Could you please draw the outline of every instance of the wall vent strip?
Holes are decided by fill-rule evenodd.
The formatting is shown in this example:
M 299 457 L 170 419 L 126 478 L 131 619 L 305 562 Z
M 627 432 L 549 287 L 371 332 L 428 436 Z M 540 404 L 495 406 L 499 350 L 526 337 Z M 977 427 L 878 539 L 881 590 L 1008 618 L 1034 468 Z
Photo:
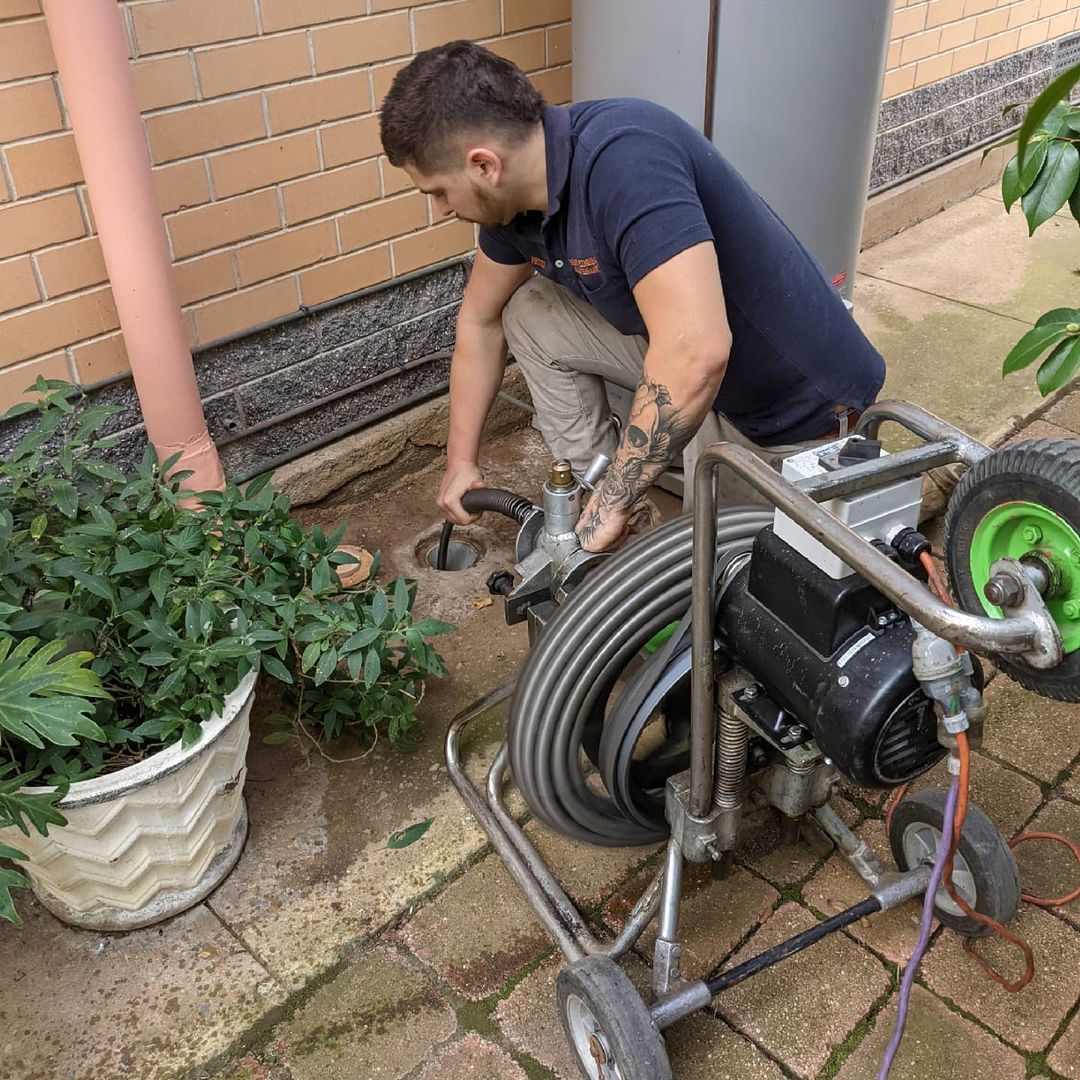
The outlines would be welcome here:
M 1058 39 L 1056 43 L 1053 70 L 1053 76 L 1080 62 L 1080 32 Z

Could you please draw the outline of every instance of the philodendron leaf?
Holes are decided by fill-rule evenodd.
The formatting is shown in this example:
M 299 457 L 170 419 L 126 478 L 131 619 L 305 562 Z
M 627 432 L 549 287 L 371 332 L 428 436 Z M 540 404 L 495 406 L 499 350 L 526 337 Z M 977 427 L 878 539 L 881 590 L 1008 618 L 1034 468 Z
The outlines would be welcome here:
M 1076 328 L 1076 332 L 1071 334 L 1059 343 L 1039 368 L 1036 379 L 1040 392 L 1045 396 L 1064 385 L 1080 371 L 1080 324 L 1073 324 Z
M 1009 161 L 1002 175 L 1001 190 L 1003 203 L 1007 212 L 1011 211 L 1011 207 L 1033 184 L 1046 160 L 1048 148 L 1047 142 L 1043 141 L 1032 147 L 1025 160 L 1023 172 L 1019 170 L 1019 159 L 1016 155 Z
M 21 874 L 15 871 L 0 867 L 0 918 L 10 922 L 16 923 L 21 921 L 15 909 L 13 899 L 10 892 L 10 888 L 30 886 L 28 880 Z
M 1037 227 L 1051 217 L 1067 202 L 1080 178 L 1080 152 L 1072 143 L 1056 140 L 1049 144 L 1045 162 L 1031 187 L 1022 197 L 1022 207 L 1029 224 L 1029 235 L 1033 234 Z
M 1080 63 L 1068 68 L 1054 79 L 1050 83 L 1038 96 L 1029 109 L 1021 126 L 1018 141 L 1018 156 L 1021 160 L 1021 167 L 1028 149 L 1028 145 L 1034 133 L 1069 94 L 1072 89 L 1080 80 Z
M 1047 349 L 1055 345 L 1068 335 L 1068 322 L 1053 322 L 1034 327 L 1022 336 L 1004 360 L 1002 374 L 1006 375 L 1029 366 Z
M 430 818 L 414 824 L 404 829 L 394 833 L 389 836 L 386 847 L 392 849 L 399 849 L 407 847 L 419 840 L 428 830 L 435 820 Z

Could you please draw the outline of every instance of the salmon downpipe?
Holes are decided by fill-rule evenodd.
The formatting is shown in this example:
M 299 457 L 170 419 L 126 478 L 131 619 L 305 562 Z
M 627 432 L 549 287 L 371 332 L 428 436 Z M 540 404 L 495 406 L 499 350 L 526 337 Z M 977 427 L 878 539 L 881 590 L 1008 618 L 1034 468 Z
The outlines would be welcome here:
M 44 11 L 118 315 L 147 432 L 162 461 L 178 452 L 182 455 L 175 468 L 195 473 L 183 485 L 194 491 L 223 489 L 224 477 L 217 450 L 207 430 L 163 224 L 152 177 L 150 159 L 128 59 L 128 45 L 117 0 L 44 0 Z

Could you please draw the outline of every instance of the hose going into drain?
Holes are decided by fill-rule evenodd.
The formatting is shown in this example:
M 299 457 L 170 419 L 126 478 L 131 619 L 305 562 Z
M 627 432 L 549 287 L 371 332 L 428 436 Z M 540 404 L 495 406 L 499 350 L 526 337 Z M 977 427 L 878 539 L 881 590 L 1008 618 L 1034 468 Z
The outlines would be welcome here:
M 645 534 L 593 572 L 559 609 L 524 662 L 512 703 L 508 726 L 509 756 L 514 779 L 532 812 L 553 829 L 578 840 L 600 846 L 634 846 L 664 840 L 668 830 L 661 820 L 651 825 L 627 817 L 612 798 L 591 786 L 581 752 L 583 741 L 602 729 L 606 705 L 616 681 L 636 654 L 662 628 L 685 615 L 691 602 L 692 520 L 684 515 Z M 772 511 L 759 508 L 726 508 L 717 517 L 717 563 L 739 550 L 749 550 L 755 535 L 772 521 Z
M 462 506 L 468 513 L 496 512 L 513 519 L 520 525 L 535 506 L 529 499 L 512 492 L 501 489 L 478 488 L 467 492 L 462 496 Z M 450 542 L 454 526 L 453 522 L 448 521 L 442 526 L 436 561 L 436 570 L 445 571 Z

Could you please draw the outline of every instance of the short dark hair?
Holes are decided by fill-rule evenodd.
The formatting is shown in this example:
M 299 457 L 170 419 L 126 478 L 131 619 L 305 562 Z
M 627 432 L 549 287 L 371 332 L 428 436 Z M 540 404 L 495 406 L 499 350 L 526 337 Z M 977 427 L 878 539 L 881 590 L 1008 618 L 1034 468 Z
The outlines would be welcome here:
M 424 50 L 396 75 L 381 108 L 380 131 L 382 144 L 392 165 L 412 164 L 428 175 L 450 168 L 462 137 L 468 133 L 495 135 L 512 147 L 523 142 L 542 119 L 543 98 L 517 66 L 479 45 L 461 40 Z

